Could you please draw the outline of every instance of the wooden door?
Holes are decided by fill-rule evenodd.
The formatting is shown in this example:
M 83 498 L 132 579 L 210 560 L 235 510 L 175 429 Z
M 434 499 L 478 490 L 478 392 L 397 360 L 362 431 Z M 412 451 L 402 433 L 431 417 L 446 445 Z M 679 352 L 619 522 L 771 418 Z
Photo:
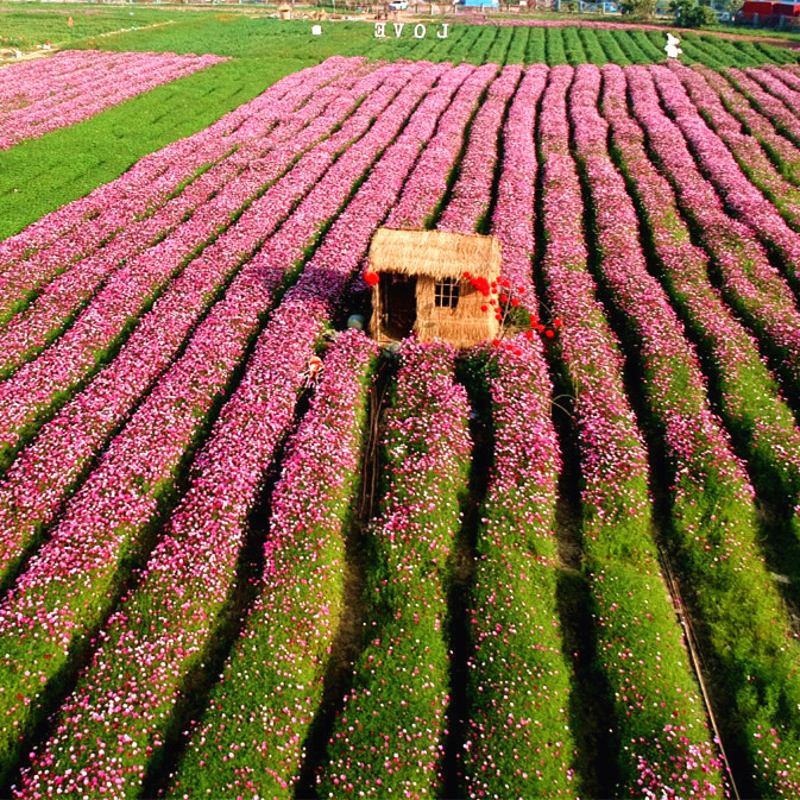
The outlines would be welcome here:
M 385 335 L 394 339 L 401 339 L 411 334 L 416 318 L 416 276 L 410 276 L 388 273 L 380 273 L 380 283 L 382 318 L 382 328 Z

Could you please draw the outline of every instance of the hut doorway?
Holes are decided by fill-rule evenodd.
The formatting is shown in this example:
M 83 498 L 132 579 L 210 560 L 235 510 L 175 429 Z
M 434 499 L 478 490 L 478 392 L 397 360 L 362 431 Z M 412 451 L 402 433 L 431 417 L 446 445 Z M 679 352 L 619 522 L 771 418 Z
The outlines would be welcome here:
M 380 273 L 380 299 L 382 314 L 382 328 L 391 338 L 400 339 L 407 337 L 412 333 L 417 315 L 416 285 L 417 281 L 416 276 L 411 276 L 395 273 Z

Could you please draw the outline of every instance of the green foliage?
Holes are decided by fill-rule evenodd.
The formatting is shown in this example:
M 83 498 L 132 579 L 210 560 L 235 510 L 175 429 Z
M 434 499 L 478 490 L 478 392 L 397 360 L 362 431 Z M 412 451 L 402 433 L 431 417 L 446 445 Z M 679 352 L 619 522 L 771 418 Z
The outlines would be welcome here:
M 687 28 L 698 28 L 714 24 L 717 20 L 716 13 L 707 5 L 702 4 L 697 0 L 673 0 L 670 4 L 670 11 L 673 13 L 676 25 Z
M 559 564 L 554 528 L 558 468 L 555 439 L 539 434 L 550 429 L 550 397 L 547 383 L 526 358 L 516 359 L 503 350 L 490 362 L 491 402 L 476 403 L 477 408 L 491 407 L 494 432 L 492 477 L 481 512 L 476 544 L 476 567 L 469 594 L 471 639 L 475 647 L 468 668 L 468 735 L 463 757 L 465 786 L 462 796 L 567 797 L 577 793 L 570 771 L 575 752 L 568 716 L 572 672 L 564 655 L 557 603 Z M 529 425 L 519 426 L 519 410 L 526 414 Z
M 368 796 L 432 796 L 438 784 L 438 764 L 445 723 L 449 669 L 448 647 L 443 635 L 451 551 L 460 523 L 461 497 L 465 491 L 468 462 L 467 401 L 452 383 L 452 351 L 437 345 L 403 352 L 392 409 L 388 412 L 384 440 L 386 488 L 371 536 L 365 599 L 372 610 L 365 630 L 368 640 L 354 667 L 353 688 L 336 720 L 328 749 L 329 763 L 322 776 L 320 796 L 339 795 L 357 788 Z
M 475 26 L 451 24 L 448 40 L 435 40 L 436 21 L 430 22 L 426 40 L 411 39 L 407 29 L 400 38 L 374 39 L 372 26 L 354 22 L 327 23 L 322 37 L 311 37 L 307 21 L 281 21 L 258 15 L 135 8 L 133 18 L 127 9 L 70 7 L 56 11 L 0 6 L 0 27 L 22 45 L 31 47 L 44 38 L 73 47 L 230 55 L 232 60 L 157 88 L 76 125 L 0 152 L 0 239 L 13 234 L 45 214 L 121 174 L 144 155 L 203 128 L 264 90 L 283 76 L 339 53 L 385 59 L 426 58 L 434 61 L 571 64 L 585 62 L 647 63 L 663 61 L 663 33 L 641 31 Z M 747 64 L 797 62 L 792 51 L 735 40 L 723 45 L 705 36 L 688 42 L 683 61 L 704 63 L 715 67 Z M 132 20 L 134 25 L 159 25 L 100 38 L 98 34 L 129 28 Z M 76 21 L 72 30 L 65 25 L 68 12 Z
M 657 2 L 656 0 L 625 0 L 621 4 L 622 13 L 636 19 L 647 20 L 653 18 L 655 14 Z

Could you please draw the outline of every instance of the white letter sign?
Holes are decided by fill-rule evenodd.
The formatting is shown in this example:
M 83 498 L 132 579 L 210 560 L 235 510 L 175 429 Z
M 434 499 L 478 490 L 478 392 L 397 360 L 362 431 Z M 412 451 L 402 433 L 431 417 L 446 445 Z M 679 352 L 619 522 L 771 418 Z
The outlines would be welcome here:
M 441 23 L 441 29 L 437 33 L 437 38 L 444 39 L 448 38 L 448 33 L 449 23 Z
M 386 29 L 386 22 L 375 22 L 374 34 L 375 38 L 386 38 L 385 27 Z
M 413 33 L 413 37 L 416 39 L 421 39 L 425 38 L 426 34 L 426 26 L 422 23 L 415 25 Z

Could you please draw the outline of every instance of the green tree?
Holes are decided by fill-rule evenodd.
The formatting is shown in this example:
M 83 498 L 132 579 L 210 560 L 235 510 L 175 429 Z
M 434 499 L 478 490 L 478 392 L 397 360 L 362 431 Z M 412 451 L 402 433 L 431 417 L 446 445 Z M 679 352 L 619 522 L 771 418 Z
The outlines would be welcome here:
M 697 0 L 674 0 L 669 7 L 674 16 L 675 22 L 678 26 L 689 28 L 698 28 L 716 23 L 717 19 L 713 10 L 707 5 L 700 4 Z
M 657 0 L 625 0 L 621 5 L 622 13 L 631 17 L 638 19 L 649 19 L 654 16 L 657 4 Z

